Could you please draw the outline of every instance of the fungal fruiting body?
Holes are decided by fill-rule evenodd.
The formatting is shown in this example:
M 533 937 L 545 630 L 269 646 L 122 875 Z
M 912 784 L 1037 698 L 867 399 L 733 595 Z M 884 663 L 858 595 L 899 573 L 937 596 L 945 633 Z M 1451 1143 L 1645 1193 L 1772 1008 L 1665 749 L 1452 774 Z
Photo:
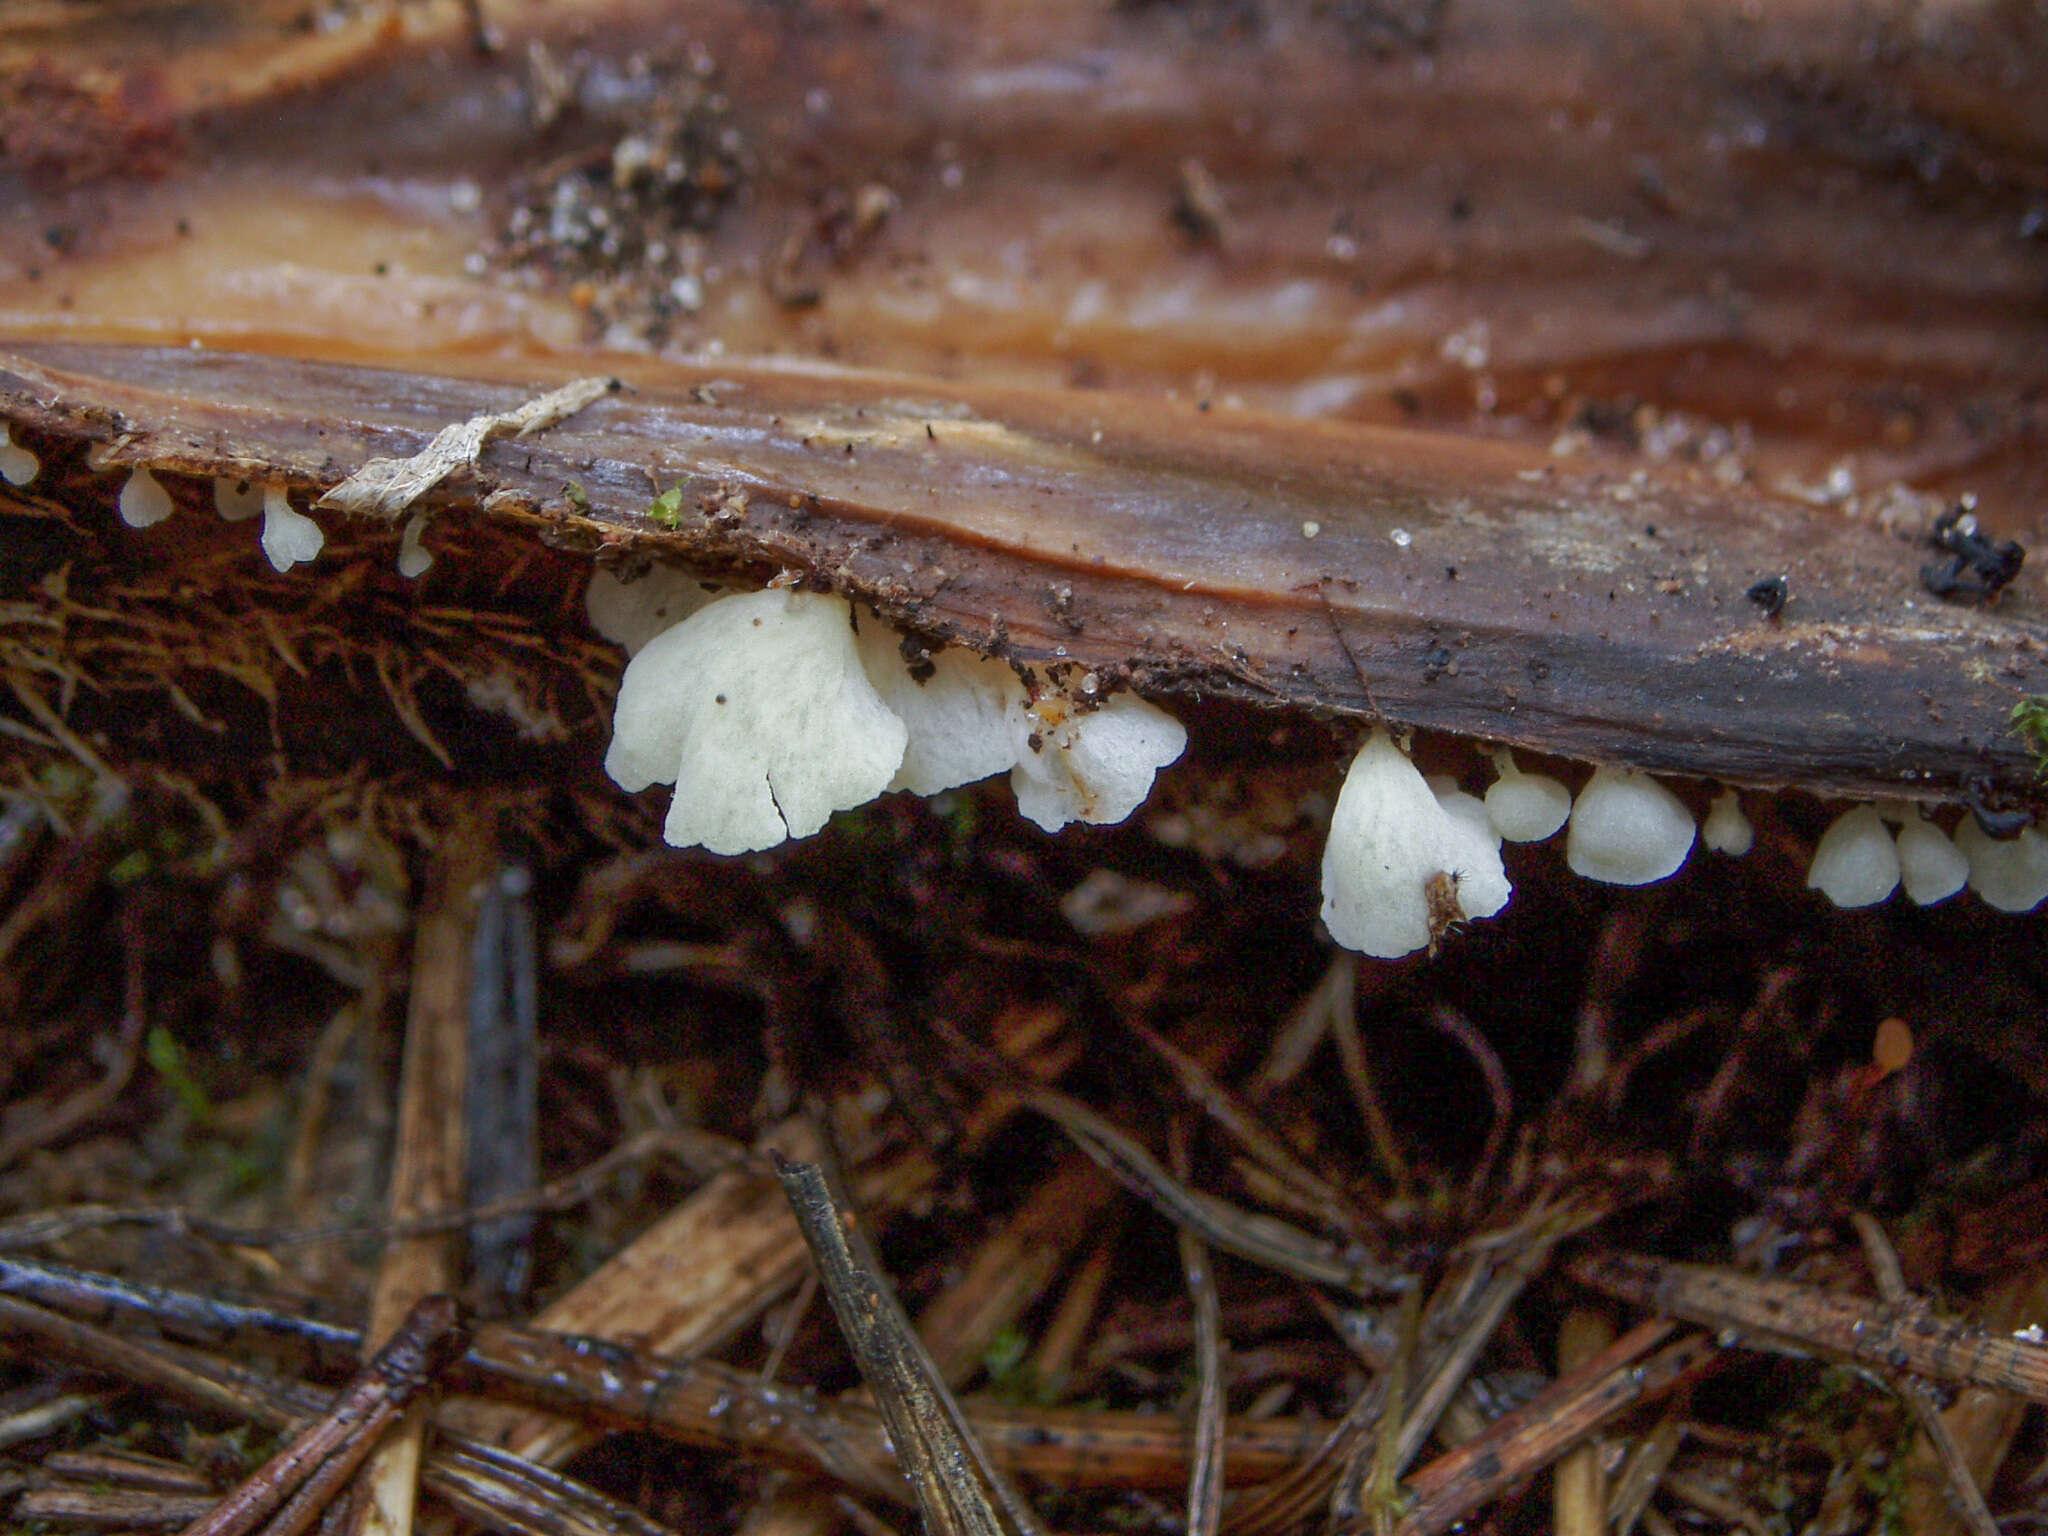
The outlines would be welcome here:
M 415 579 L 423 575 L 433 565 L 434 555 L 424 547 L 423 536 L 427 521 L 426 513 L 415 513 L 407 521 L 402 532 L 399 551 L 396 562 L 399 573 L 407 579 Z
M 613 571 L 602 567 L 593 571 L 585 593 L 586 610 L 595 630 L 634 656 L 653 638 L 684 620 L 709 603 L 714 595 L 702 580 L 669 566 L 654 564 L 631 581 Z
M 1029 705 L 1028 695 L 1015 672 L 1002 663 L 959 650 L 944 650 L 914 671 L 901 655 L 899 637 L 884 624 L 864 624 L 858 642 L 867 673 L 887 705 L 907 725 L 908 741 L 903 760 L 889 787 L 928 796 L 1004 772 L 1018 763 L 1013 720 Z
M 17 487 L 25 487 L 31 483 L 39 471 L 40 463 L 36 455 L 28 449 L 13 442 L 11 425 L 0 423 L 0 477 Z
M 1754 829 L 1741 809 L 1737 793 L 1732 789 L 1723 789 L 1712 802 L 1700 828 L 1701 841 L 1711 850 L 1732 857 L 1741 857 L 1750 852 L 1754 843 Z
M 669 843 L 731 854 L 760 850 L 818 831 L 833 812 L 862 804 L 884 791 L 902 762 L 907 736 L 904 724 L 883 702 L 860 663 L 846 599 L 773 588 L 717 600 L 648 642 L 629 665 L 621 686 L 606 771 L 631 792 L 658 782 L 676 786 L 663 833 Z
M 727 853 L 753 851 L 817 831 L 829 815 L 898 788 L 929 795 L 1010 770 L 1021 813 L 1048 831 L 1074 821 L 1122 821 L 1144 801 L 1158 769 L 1180 756 L 1186 729 L 1163 710 L 1132 695 L 1071 699 L 1035 673 L 1027 682 L 1008 666 L 957 650 L 909 663 L 896 632 L 872 619 L 856 635 L 853 610 L 845 598 L 778 590 L 707 598 L 699 582 L 659 568 L 631 584 L 599 572 L 586 594 L 594 624 L 635 653 L 622 680 L 607 770 L 629 792 L 660 782 L 677 786 L 663 835 L 669 843 Z
M 1691 811 L 1669 790 L 1644 773 L 1608 767 L 1597 768 L 1575 800 L 1567 834 L 1566 857 L 1571 869 L 1584 877 L 1610 884 L 1641 885 L 1664 879 L 1682 867 L 1696 835 Z
M 1901 860 L 1892 835 L 1875 805 L 1860 805 L 1839 816 L 1822 834 L 1809 869 L 1807 885 L 1827 896 L 1837 907 L 1854 908 L 1876 905 L 1888 899 L 1901 881 Z
M 1442 912 L 1433 910 L 1432 894 L 1447 876 L 1454 890 L 1458 915 L 1471 920 L 1491 916 L 1505 905 L 1510 889 L 1499 854 L 1499 841 L 1478 801 L 1459 794 L 1449 807 L 1383 728 L 1375 730 L 1352 763 L 1338 797 L 1322 862 L 1323 920 L 1337 943 L 1378 958 L 1395 958 L 1432 945 L 1441 932 Z
M 1485 812 L 1501 838 L 1516 843 L 1548 840 L 1565 824 L 1573 805 L 1569 789 L 1554 777 L 1520 771 L 1509 751 L 1503 748 L 1492 754 L 1498 777 L 1485 794 Z
M 218 477 L 213 481 L 215 505 L 220 518 L 231 523 L 246 521 L 262 512 L 264 504 L 264 489 L 252 481 Z
M 2008 912 L 2028 912 L 2048 898 L 2048 840 L 2032 827 L 2025 828 L 2014 838 L 2007 840 L 1994 839 L 1968 817 L 1959 825 L 1954 841 L 1969 865 L 1968 887 L 1991 907 Z
M 1910 900 L 1919 905 L 1931 905 L 1952 897 L 1963 889 L 1969 877 L 1969 862 L 1953 840 L 1934 823 L 1914 811 L 1909 812 L 1895 838 L 1903 889 Z
M 176 507 L 169 494 L 146 467 L 136 466 L 119 494 L 117 505 L 120 517 L 128 526 L 139 529 L 151 527 L 169 517 Z
M 284 486 L 269 485 L 263 491 L 263 509 L 264 525 L 260 540 L 264 552 L 274 569 L 281 573 L 289 570 L 296 564 L 313 560 L 324 546 L 324 535 L 317 522 L 291 508 Z
M 1117 694 L 1094 706 L 1049 693 L 1027 703 L 1016 726 L 1024 734 L 1010 779 L 1022 815 L 1049 832 L 1074 821 L 1102 824 L 1122 821 L 1144 802 L 1158 769 L 1177 759 L 1186 746 L 1185 728 L 1164 711 L 1133 695 Z

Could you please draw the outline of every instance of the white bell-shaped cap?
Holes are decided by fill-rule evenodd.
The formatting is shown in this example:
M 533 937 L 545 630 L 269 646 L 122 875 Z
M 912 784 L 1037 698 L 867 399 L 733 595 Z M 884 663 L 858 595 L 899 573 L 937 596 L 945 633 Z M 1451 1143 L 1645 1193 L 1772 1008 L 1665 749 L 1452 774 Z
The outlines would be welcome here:
M 1427 781 L 1450 822 L 1446 848 L 1445 872 L 1453 876 L 1461 910 L 1468 920 L 1495 916 L 1506 904 L 1512 889 L 1499 853 L 1503 835 L 1494 825 L 1487 804 L 1458 788 L 1453 781 Z
M 717 594 L 706 589 L 702 579 L 667 565 L 654 564 L 630 582 L 604 566 L 593 570 L 586 589 L 586 611 L 597 633 L 635 655 L 655 636 L 680 623 L 712 601 Z
M 407 579 L 418 579 L 434 564 L 434 555 L 424 547 L 423 537 L 428 521 L 427 513 L 415 512 L 407 521 L 403 528 L 396 564 L 398 572 Z
M 324 546 L 324 535 L 317 521 L 292 509 L 284 486 L 272 485 L 265 488 L 263 499 L 264 526 L 260 538 L 261 547 L 274 569 L 281 573 L 290 570 L 294 564 L 312 561 Z
M 169 494 L 146 466 L 137 466 L 124 484 L 117 501 L 117 508 L 122 521 L 132 528 L 142 529 L 156 525 L 172 515 L 175 505 Z
M 0 477 L 16 487 L 24 487 L 31 483 L 39 471 L 40 464 L 36 455 L 28 448 L 18 445 L 13 441 L 11 424 L 0 423 Z
M 1525 773 L 1517 767 L 1510 752 L 1503 748 L 1492 754 L 1499 776 L 1486 792 L 1484 803 L 1488 817 L 1501 838 L 1517 843 L 1542 841 L 1552 836 L 1567 822 L 1572 806 L 1572 797 L 1566 785 L 1547 775 Z
M 1745 856 L 1754 846 L 1754 829 L 1741 808 L 1736 792 L 1732 789 L 1723 789 L 1712 802 L 1700 828 L 1701 841 L 1711 850 L 1732 857 Z
M 1900 827 L 1896 839 L 1902 885 L 1908 898 L 1918 905 L 1931 905 L 1950 898 L 1963 889 L 1968 879 L 1970 863 L 1952 839 L 1937 825 L 1914 812 Z
M 1186 745 L 1186 728 L 1164 710 L 1131 693 L 1118 693 L 1092 708 L 1049 690 L 1034 701 L 1026 697 L 1013 703 L 1010 718 L 1014 757 L 1011 781 L 1021 815 L 1049 832 L 1074 821 L 1101 824 L 1123 821 L 1145 801 L 1158 770 L 1178 759 Z
M 1965 818 L 1958 828 L 1954 841 L 1969 863 L 1969 888 L 1991 907 L 2008 912 L 2029 912 L 2048 897 L 2048 841 L 2033 827 L 2023 829 L 2017 838 L 2009 840 L 1992 839 L 1972 818 Z
M 906 726 L 882 701 L 861 666 L 846 599 L 772 589 L 720 598 L 648 642 L 628 666 L 621 685 L 606 769 L 629 792 L 660 782 L 676 785 L 663 836 L 668 843 L 731 854 L 767 848 L 818 831 L 833 812 L 863 804 L 886 789 L 904 758 Z
M 264 486 L 251 480 L 216 477 L 213 483 L 216 510 L 223 520 L 229 522 L 241 522 L 254 518 L 264 510 Z
M 1888 899 L 1900 882 L 1901 865 L 1896 844 L 1876 805 L 1860 805 L 1839 816 L 1825 831 L 1817 844 L 1806 882 L 1840 908 L 1872 907 Z
M 1644 772 L 1603 767 L 1596 770 L 1575 800 L 1566 845 L 1567 862 L 1574 872 L 1598 882 L 1641 886 L 1666 878 L 1683 866 L 1695 836 L 1692 814 L 1678 798 Z
M 1354 759 L 1338 797 L 1323 858 L 1323 919 L 1333 938 L 1343 946 L 1380 958 L 1395 958 L 1426 947 L 1432 938 L 1428 885 L 1438 874 L 1454 877 L 1461 909 L 1467 917 L 1492 916 L 1505 902 L 1508 888 L 1495 837 L 1478 802 L 1454 792 L 1450 809 L 1383 729 L 1377 729 Z
M 901 653 L 899 633 L 877 620 L 863 620 L 858 646 L 869 679 L 887 706 L 904 721 L 909 735 L 902 763 L 889 787 L 928 796 L 1009 770 L 1020 760 L 1012 719 L 1029 704 L 1022 682 L 1009 666 L 954 647 L 931 657 L 921 681 Z

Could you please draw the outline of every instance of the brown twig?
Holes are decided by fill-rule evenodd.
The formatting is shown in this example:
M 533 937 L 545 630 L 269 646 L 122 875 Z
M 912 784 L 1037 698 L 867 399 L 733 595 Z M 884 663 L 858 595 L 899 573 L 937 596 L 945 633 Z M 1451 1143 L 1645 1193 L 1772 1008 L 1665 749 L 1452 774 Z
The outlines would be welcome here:
M 467 1339 L 453 1298 L 433 1295 L 418 1302 L 398 1329 L 356 1378 L 337 1395 L 331 1407 L 218 1504 L 209 1514 L 186 1528 L 182 1536 L 245 1536 L 277 1511 L 306 1483 L 330 1494 L 346 1480 L 405 1409 L 462 1350 Z M 308 1511 L 308 1517 L 324 1505 L 324 1499 Z
M 1998 1529 L 1965 1458 L 1937 1407 L 1925 1395 L 1922 1383 L 1910 1378 L 1893 1381 L 1894 1392 L 1906 1405 L 1942 1464 L 1956 1510 L 1974 1536 L 1998 1536 Z M 1917 1302 L 1907 1286 L 1895 1251 L 1876 1218 L 1860 1210 L 1851 1216 L 1882 1299 L 1890 1306 L 1907 1307 Z
M 1649 1397 L 1671 1389 L 1716 1353 L 1710 1341 L 1700 1338 L 1681 1340 L 1644 1364 L 1638 1362 L 1672 1332 L 1673 1324 L 1661 1320 L 1642 1324 L 1551 1385 L 1530 1402 L 1496 1420 L 1479 1439 L 1462 1444 L 1411 1475 L 1408 1486 L 1418 1502 L 1397 1529 L 1405 1536 L 1447 1530 L 1491 1499 L 1548 1464 L 1621 1413 Z
M 1989 1334 L 1971 1321 L 1940 1318 L 1924 1302 L 1876 1303 L 1788 1281 L 1747 1276 L 1729 1269 L 1672 1262 L 1609 1249 L 1578 1256 L 1566 1267 L 1573 1280 L 1620 1301 L 1718 1329 L 1733 1328 L 1752 1335 L 1758 1345 L 1834 1355 L 1882 1371 L 1905 1371 L 1947 1384 L 1988 1386 L 2048 1405 L 2048 1346 Z
M 778 1172 L 837 1319 L 882 1414 L 928 1528 L 940 1536 L 1037 1536 L 1038 1520 L 985 1453 L 884 1281 L 853 1212 L 833 1195 L 819 1166 L 779 1161 Z

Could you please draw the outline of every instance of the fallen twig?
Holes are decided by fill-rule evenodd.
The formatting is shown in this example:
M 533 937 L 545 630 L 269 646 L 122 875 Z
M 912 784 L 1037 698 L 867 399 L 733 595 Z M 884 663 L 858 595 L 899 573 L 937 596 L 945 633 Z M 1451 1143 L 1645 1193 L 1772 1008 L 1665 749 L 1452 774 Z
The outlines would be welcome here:
M 1992 1387 L 2048 1405 L 2048 1346 L 1989 1334 L 1972 1321 L 1942 1318 L 1920 1299 L 1891 1303 L 1838 1294 L 1794 1282 L 1747 1276 L 1730 1269 L 1672 1262 L 1625 1252 L 1601 1251 L 1574 1258 L 1566 1268 L 1573 1280 L 1616 1299 L 1716 1329 L 1733 1328 L 1753 1335 L 1757 1345 L 1833 1355 L 1882 1371 L 1904 1371 L 1948 1384 Z
M 1038 1520 L 984 1452 L 892 1294 L 886 1288 L 853 1213 L 834 1198 L 819 1166 L 779 1161 L 778 1170 L 791 1207 L 818 1266 L 821 1282 L 868 1386 L 872 1390 L 928 1528 L 939 1536 L 1037 1536 Z

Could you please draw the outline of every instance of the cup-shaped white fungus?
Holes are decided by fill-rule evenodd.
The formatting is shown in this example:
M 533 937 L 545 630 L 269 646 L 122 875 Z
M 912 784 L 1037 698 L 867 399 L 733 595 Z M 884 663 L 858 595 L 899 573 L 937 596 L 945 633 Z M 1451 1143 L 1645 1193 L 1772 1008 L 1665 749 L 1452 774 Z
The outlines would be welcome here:
M 707 589 L 702 579 L 670 566 L 655 564 L 630 581 L 610 570 L 601 567 L 593 571 L 586 590 L 586 609 L 593 627 L 606 639 L 623 647 L 629 656 L 636 655 L 651 639 L 707 606 L 717 594 Z
M 124 484 L 117 501 L 119 516 L 128 526 L 139 529 L 151 527 L 167 519 L 175 509 L 172 498 L 146 466 L 137 466 Z
M 663 834 L 668 843 L 730 854 L 757 850 L 818 831 L 833 812 L 862 804 L 884 791 L 903 760 L 907 732 L 902 721 L 883 703 L 861 665 L 851 626 L 851 607 L 843 598 L 772 589 L 720 598 L 648 642 L 626 669 L 618 699 L 606 770 L 625 790 L 636 791 L 656 782 L 676 785 Z
M 1572 796 L 1564 784 L 1546 775 L 1525 773 L 1517 767 L 1510 752 L 1503 747 L 1492 755 L 1499 776 L 1486 792 L 1484 802 L 1486 813 L 1500 837 L 1513 842 L 1538 842 L 1553 836 L 1565 823 L 1572 808 Z
M 1898 830 L 1896 841 L 1902 885 L 1908 898 L 1918 905 L 1929 905 L 1948 899 L 1962 890 L 1968 879 L 1969 863 L 1959 848 L 1939 826 L 1913 812 Z
M 1732 857 L 1745 856 L 1754 845 L 1754 829 L 1741 809 L 1738 797 L 1733 789 L 1723 789 L 1712 802 L 1700 828 L 1701 841 L 1713 851 Z
M 1073 821 L 1101 824 L 1123 821 L 1145 801 L 1157 771 L 1179 758 L 1186 745 L 1186 728 L 1165 711 L 1131 693 L 1114 694 L 1097 706 L 1085 708 L 1050 690 L 1035 701 L 1023 700 L 1010 711 L 1014 759 L 1011 781 L 1021 814 L 1042 828 L 1053 832 Z
M 216 510 L 222 519 L 231 523 L 249 520 L 262 512 L 264 504 L 264 487 L 251 481 L 218 477 L 213 481 Z
M 1888 899 L 1900 882 L 1901 866 L 1896 844 L 1876 805 L 1860 805 L 1841 815 L 1825 830 L 1817 845 L 1807 878 L 1808 887 L 1819 891 L 1840 908 L 1858 908 L 1876 905 Z
M 34 452 L 13 442 L 11 425 L 0 422 L 0 477 L 18 487 L 25 487 L 32 482 L 41 467 Z
M 415 513 L 408 520 L 403 529 L 396 563 L 399 574 L 408 579 L 415 579 L 423 575 L 433 564 L 435 556 L 423 546 L 423 535 L 428 520 L 425 513 Z
M 2023 829 L 2017 838 L 2009 840 L 1992 839 L 1972 818 L 1964 818 L 1953 839 L 1969 863 L 1969 888 L 1991 907 L 2008 912 L 2029 912 L 2048 897 L 2048 840 L 2032 827 Z
M 1468 920 L 1495 916 L 1506 904 L 1512 889 L 1499 853 L 1503 835 L 1493 823 L 1488 805 L 1457 787 L 1453 780 L 1429 781 L 1439 805 L 1450 819 L 1451 827 L 1446 848 L 1446 872 L 1453 875 L 1460 908 Z
M 285 488 L 276 484 L 265 487 L 263 495 L 264 525 L 260 539 L 261 547 L 275 570 L 285 573 L 295 564 L 314 560 L 324 546 L 324 535 L 317 522 L 291 508 Z
M 1567 837 L 1566 856 L 1569 867 L 1581 876 L 1606 883 L 1633 885 L 1651 884 L 1676 872 L 1686 860 L 1696 833 L 1692 816 L 1681 800 L 1644 772 L 1603 767 L 1596 770 L 1575 800 Z
M 1375 730 L 1352 763 L 1338 797 L 1323 860 L 1323 920 L 1338 944 L 1380 958 L 1396 958 L 1427 946 L 1432 938 L 1429 885 L 1439 874 L 1453 877 L 1464 916 L 1479 917 L 1497 911 L 1506 898 L 1507 884 L 1490 826 L 1484 833 L 1464 808 L 1449 809 L 1384 729 Z
M 863 620 L 858 646 L 869 678 L 888 707 L 906 724 L 908 739 L 902 763 L 889 787 L 928 796 L 1009 770 L 1019 762 L 1018 747 L 1012 722 L 1030 703 L 1022 682 L 1008 665 L 958 648 L 941 651 L 915 676 L 901 653 L 899 634 L 871 617 Z

